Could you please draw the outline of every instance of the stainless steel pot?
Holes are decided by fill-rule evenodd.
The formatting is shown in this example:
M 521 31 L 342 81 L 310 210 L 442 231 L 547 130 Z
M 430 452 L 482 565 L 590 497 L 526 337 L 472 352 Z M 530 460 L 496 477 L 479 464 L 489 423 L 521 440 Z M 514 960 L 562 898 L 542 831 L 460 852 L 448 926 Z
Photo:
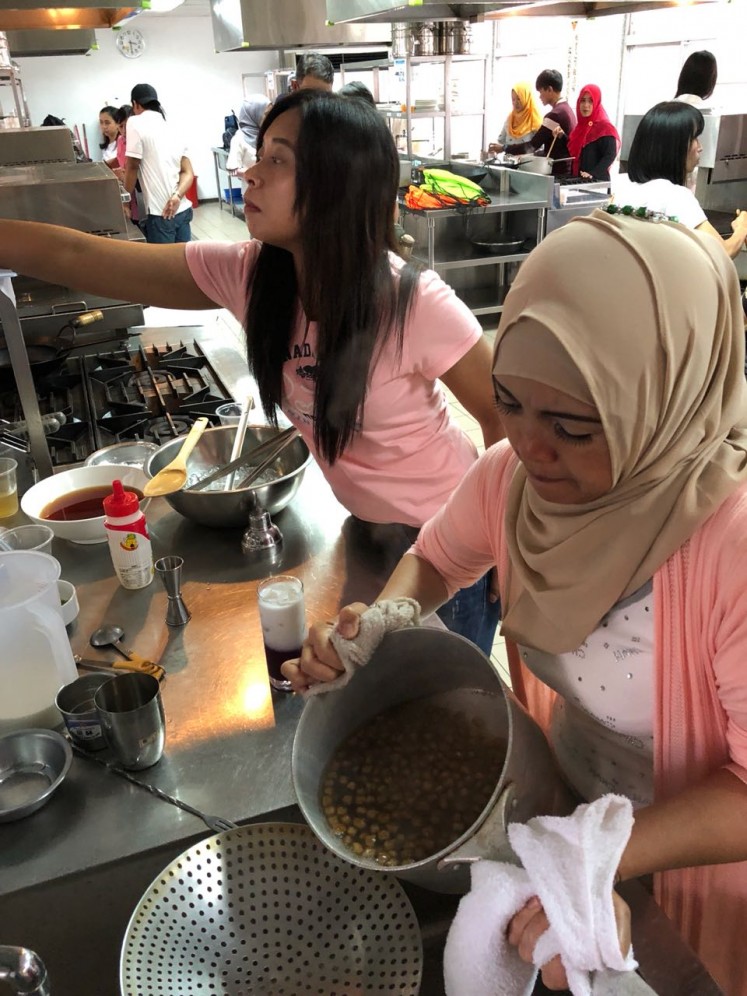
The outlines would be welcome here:
M 518 863 L 505 832 L 508 822 L 523 822 L 538 814 L 566 814 L 574 808 L 543 733 L 500 678 L 486 656 L 471 642 L 448 631 L 420 628 L 388 634 L 368 664 L 341 690 L 311 698 L 306 704 L 295 736 L 292 755 L 292 771 L 298 802 L 307 821 L 322 842 L 337 855 L 363 868 L 389 872 L 435 891 L 454 893 L 466 892 L 469 887 L 468 863 L 481 857 Z M 408 865 L 383 868 L 372 860 L 360 858 L 348 851 L 328 826 L 320 805 L 320 790 L 325 768 L 340 744 L 356 729 L 383 711 L 405 702 L 434 697 L 444 706 L 481 719 L 491 734 L 503 737 L 509 745 L 502 769 L 496 772 L 496 784 L 487 805 L 473 825 L 446 848 L 425 859 Z
M 556 159 L 532 155 L 522 156 L 517 168 L 520 170 L 531 172 L 538 174 L 551 175 L 555 163 L 571 161 L 571 157 Z

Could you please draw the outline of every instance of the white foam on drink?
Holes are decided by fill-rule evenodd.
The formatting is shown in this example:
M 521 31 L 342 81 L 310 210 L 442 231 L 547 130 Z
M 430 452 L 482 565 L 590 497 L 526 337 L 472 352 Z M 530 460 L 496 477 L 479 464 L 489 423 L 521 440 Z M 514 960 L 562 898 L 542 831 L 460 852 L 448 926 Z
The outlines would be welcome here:
M 306 634 L 305 608 L 302 588 L 292 582 L 281 580 L 259 591 L 259 602 L 260 618 L 264 640 L 267 646 L 278 651 L 295 650 L 301 645 Z

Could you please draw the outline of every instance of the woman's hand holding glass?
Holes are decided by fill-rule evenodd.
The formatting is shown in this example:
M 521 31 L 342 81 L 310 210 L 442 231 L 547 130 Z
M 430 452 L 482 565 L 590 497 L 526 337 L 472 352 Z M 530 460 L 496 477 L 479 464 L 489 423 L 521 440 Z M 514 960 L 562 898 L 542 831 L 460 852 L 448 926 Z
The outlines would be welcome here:
M 346 639 L 354 639 L 358 634 L 361 615 L 369 608 L 363 603 L 352 603 L 341 610 L 336 620 L 330 620 L 314 623 L 309 629 L 308 635 L 303 644 L 300 658 L 286 661 L 281 668 L 282 673 L 291 683 L 293 692 L 305 692 L 313 684 L 332 681 L 340 676 L 344 668 L 330 639 L 331 634 L 335 631 Z

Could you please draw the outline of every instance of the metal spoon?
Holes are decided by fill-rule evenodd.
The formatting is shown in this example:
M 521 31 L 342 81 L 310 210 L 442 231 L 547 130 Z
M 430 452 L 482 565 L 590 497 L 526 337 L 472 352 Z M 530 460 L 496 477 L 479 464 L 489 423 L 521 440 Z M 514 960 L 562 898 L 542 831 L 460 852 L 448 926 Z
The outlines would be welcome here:
M 124 632 L 120 626 L 105 624 L 94 631 L 90 638 L 91 645 L 98 648 L 107 646 L 111 646 L 119 652 L 130 664 L 130 669 L 151 674 L 161 681 L 165 675 L 165 670 L 161 665 L 147 659 L 133 651 L 124 649 L 119 642 L 124 637 Z M 102 662 L 102 666 L 111 666 L 117 668 L 118 664 L 108 664 L 108 662 Z
M 130 655 L 123 647 L 120 642 L 124 636 L 124 632 L 122 628 L 115 625 L 105 624 L 94 631 L 90 638 L 90 644 L 94 647 L 99 648 L 107 646 L 111 646 L 119 652 L 125 659 L 130 660 Z
M 147 481 L 143 489 L 144 495 L 150 497 L 170 494 L 180 490 L 187 481 L 187 461 L 198 441 L 208 424 L 208 420 L 205 416 L 197 419 L 191 428 L 180 449 L 178 454 L 169 464 L 158 471 L 154 477 Z

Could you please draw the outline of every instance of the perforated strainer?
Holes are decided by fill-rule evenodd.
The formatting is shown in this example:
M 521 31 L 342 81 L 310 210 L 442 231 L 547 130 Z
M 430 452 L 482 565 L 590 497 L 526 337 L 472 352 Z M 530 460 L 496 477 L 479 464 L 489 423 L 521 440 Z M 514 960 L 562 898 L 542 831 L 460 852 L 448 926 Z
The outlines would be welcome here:
M 377 993 L 417 996 L 422 970 L 422 945 L 416 916 L 400 884 L 393 877 L 350 865 L 327 850 L 307 826 L 292 824 L 258 824 L 239 828 L 209 838 L 188 849 L 156 878 L 139 903 L 129 923 L 121 954 L 120 985 L 122 996 L 304 996 L 370 996 Z

